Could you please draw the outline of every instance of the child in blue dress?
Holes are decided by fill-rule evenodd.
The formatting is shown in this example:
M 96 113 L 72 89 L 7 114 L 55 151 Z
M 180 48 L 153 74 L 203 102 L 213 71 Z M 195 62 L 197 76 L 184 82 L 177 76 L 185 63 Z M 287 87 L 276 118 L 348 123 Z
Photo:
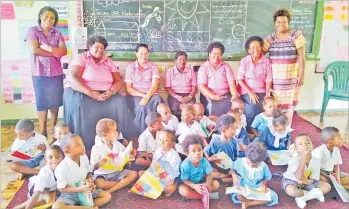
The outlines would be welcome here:
M 276 107 L 276 103 L 273 97 L 265 97 L 263 102 L 263 106 L 264 112 L 260 113 L 261 114 L 256 115 L 251 125 L 251 131 L 254 136 L 254 141 L 258 140 L 264 130 L 270 125 L 271 125 L 273 117 L 272 116 L 273 112 Z
M 231 110 L 227 113 L 231 116 L 236 119 L 237 124 L 237 128 L 234 136 L 235 140 L 235 145 L 238 152 L 237 155 L 237 157 L 245 157 L 245 151 L 247 147 L 247 146 L 250 142 L 250 140 L 247 132 L 245 128 L 242 126 L 241 121 L 240 115 L 238 111 L 234 110 Z
M 265 191 L 269 190 L 271 194 L 271 201 L 256 200 L 248 199 L 241 195 L 232 192 L 231 197 L 234 203 L 241 203 L 243 209 L 247 208 L 251 206 L 263 205 L 272 206 L 278 204 L 278 195 L 274 191 L 267 187 L 268 182 L 272 179 L 272 175 L 267 165 L 264 161 L 267 155 L 266 147 L 262 143 L 258 142 L 251 142 L 247 147 L 246 152 L 245 150 L 246 157 L 242 158 L 238 158 L 233 164 L 232 168 L 230 172 L 233 178 L 233 182 L 234 186 L 248 186 L 254 188 L 259 188 Z
M 217 153 L 224 152 L 230 159 L 234 161 L 237 156 L 236 141 L 232 138 L 235 134 L 237 126 L 236 120 L 231 116 L 227 114 L 222 114 L 216 122 L 217 131 L 221 134 L 214 134 L 209 144 L 204 151 L 205 156 L 214 168 L 213 174 L 214 178 L 218 179 L 222 179 L 222 181 L 228 183 L 232 183 L 232 177 L 228 174 L 229 170 L 218 167 L 215 163 L 220 163 L 221 159 L 215 156 Z
M 279 109 L 275 109 L 273 112 L 273 117 L 272 124 L 267 127 L 263 132 L 261 136 L 259 137 L 258 141 L 259 141 L 263 142 L 266 146 L 268 151 L 269 150 L 287 150 L 289 146 L 291 137 L 290 133 L 292 130 L 289 126 L 289 121 L 286 115 L 282 113 L 283 112 Z

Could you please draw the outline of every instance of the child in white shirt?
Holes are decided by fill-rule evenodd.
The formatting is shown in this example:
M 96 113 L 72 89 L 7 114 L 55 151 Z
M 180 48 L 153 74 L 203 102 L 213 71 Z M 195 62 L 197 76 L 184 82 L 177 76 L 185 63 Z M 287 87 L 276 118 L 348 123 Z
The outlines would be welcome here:
M 164 131 L 165 130 L 170 130 L 176 132 L 178 129 L 179 122 L 177 117 L 171 113 L 171 111 L 168 105 L 164 103 L 160 103 L 157 107 L 157 112 L 161 115 L 162 119 L 162 123 Z
M 158 133 L 158 137 L 160 146 L 159 147 L 155 152 L 153 156 L 152 162 L 155 162 L 161 157 L 171 165 L 178 173 L 179 175 L 179 168 L 181 163 L 181 159 L 177 151 L 173 149 L 176 141 L 175 136 L 173 132 L 168 130 L 163 130 L 165 131 L 159 131 Z M 173 180 L 168 181 L 166 186 L 165 187 L 163 193 L 164 191 L 165 196 L 169 196 L 175 192 L 177 188 L 177 184 L 175 183 L 175 179 L 171 179 Z M 146 171 L 142 170 L 138 172 L 140 176 Z
M 125 151 L 125 147 L 117 140 L 118 133 L 117 128 L 117 124 L 113 119 L 105 118 L 98 121 L 96 126 L 96 130 L 97 136 L 101 137 L 101 141 L 99 144 L 95 144 L 92 148 L 91 155 L 91 165 L 94 172 L 93 178 L 94 178 L 97 188 L 103 189 L 111 193 L 121 189 L 135 181 L 137 179 L 138 175 L 136 171 L 131 171 L 127 169 L 123 169 L 122 171 L 113 171 L 100 168 L 107 162 L 106 157 L 109 154 L 121 154 L 121 152 Z
M 205 115 L 204 114 L 204 107 L 202 103 L 195 103 L 193 106 L 193 107 L 196 112 L 196 119 L 199 123 L 201 127 L 201 128 L 205 133 L 207 138 L 211 137 L 212 133 L 216 126 L 216 122 L 212 120 L 211 119 L 211 118 Z
M 98 207 L 105 204 L 110 201 L 111 197 L 110 193 L 99 189 L 95 189 L 95 185 L 92 176 L 92 170 L 87 156 L 85 153 L 85 147 L 82 140 L 80 136 L 74 134 L 72 135 L 65 135 L 60 141 L 60 146 L 64 153 L 65 157 L 57 167 L 55 171 L 55 175 L 57 179 L 57 189 L 61 192 L 60 196 L 51 208 L 62 209 L 71 208 L 76 204 L 75 208 L 89 208 L 85 206 L 78 207 L 80 204 L 78 193 L 85 192 L 91 192 L 93 199 L 94 203 L 93 207 Z M 80 184 L 80 186 L 76 185 Z
M 320 180 L 327 182 L 331 182 L 330 175 L 333 175 L 336 179 L 338 183 L 342 185 L 345 189 L 349 190 L 349 179 L 347 173 L 340 172 L 339 165 L 343 163 L 339 148 L 342 147 L 342 143 L 340 134 L 338 129 L 334 127 L 327 127 L 321 130 L 321 139 L 323 143 L 322 145 L 313 150 L 312 155 L 317 158 L 321 160 L 321 173 Z
M 158 147 L 158 142 L 156 139 L 156 135 L 158 131 L 162 130 L 163 127 L 162 122 L 162 118 L 160 114 L 155 112 L 150 112 L 146 117 L 145 122 L 147 126 L 147 127 L 139 137 L 138 142 L 139 142 L 139 146 L 137 150 L 138 151 L 135 163 L 138 165 L 148 168 L 152 162 L 153 154 Z
M 55 200 L 55 192 L 57 188 L 57 183 L 54 174 L 54 172 L 57 166 L 64 158 L 64 154 L 60 147 L 56 145 L 52 145 L 46 152 L 45 163 L 47 164 L 39 171 L 38 175 L 34 176 L 29 179 L 28 190 L 28 195 L 30 199 L 23 203 L 13 208 L 16 209 L 23 209 L 25 208 L 30 209 L 36 206 L 46 204 Z
M 196 113 L 192 105 L 185 105 L 182 109 L 181 117 L 182 121 L 180 122 L 179 127 L 176 133 L 178 137 L 178 144 L 176 144 L 176 150 L 181 153 L 184 154 L 184 150 L 182 148 L 181 144 L 184 140 L 185 136 L 192 134 L 197 134 L 201 136 L 203 141 L 204 147 L 208 145 L 205 132 L 201 129 L 200 125 L 196 120 Z
M 39 170 L 35 168 L 41 165 L 45 155 L 45 152 L 49 145 L 46 139 L 46 137 L 34 131 L 34 124 L 31 120 L 27 119 L 23 119 L 17 122 L 15 130 L 17 137 L 14 142 L 11 148 L 11 151 L 14 152 L 19 150 L 27 154 L 32 153 L 32 150 L 41 150 L 36 153 L 28 160 L 21 161 L 12 163 L 11 165 L 11 169 L 16 172 L 26 175 L 35 175 L 39 173 Z M 21 148 L 23 145 L 28 143 L 28 147 L 25 148 Z
M 54 137 L 55 141 L 52 142 L 52 145 L 56 145 L 60 146 L 59 141 L 63 136 L 67 134 L 71 134 L 70 128 L 69 128 L 68 124 L 67 124 L 63 122 L 60 123 L 55 126 L 54 133 Z
M 306 201 L 310 200 L 315 198 L 322 202 L 325 202 L 324 195 L 330 191 L 331 187 L 329 183 L 321 181 L 319 181 L 319 175 L 317 176 L 314 174 L 319 173 L 320 167 L 317 166 L 317 168 L 311 165 L 312 143 L 310 137 L 306 134 L 301 134 L 296 137 L 294 145 L 295 147 L 295 152 L 293 152 L 292 157 L 289 161 L 287 171 L 283 174 L 283 178 L 281 183 L 281 187 L 289 196 L 294 197 L 298 207 L 303 208 L 306 206 Z M 311 169 L 311 175 L 307 176 L 307 172 L 308 168 Z

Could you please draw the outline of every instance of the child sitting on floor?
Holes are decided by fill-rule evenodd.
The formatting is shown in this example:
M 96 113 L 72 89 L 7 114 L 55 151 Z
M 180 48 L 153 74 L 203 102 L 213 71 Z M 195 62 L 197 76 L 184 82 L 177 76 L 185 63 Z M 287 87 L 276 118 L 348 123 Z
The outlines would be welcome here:
M 55 175 L 57 179 L 57 188 L 61 193 L 58 199 L 54 204 L 52 208 L 58 209 L 77 208 L 96 208 L 109 202 L 111 198 L 111 194 L 109 192 L 103 191 L 99 189 L 95 189 L 95 185 L 92 176 L 92 170 L 87 156 L 85 153 L 85 147 L 82 140 L 80 136 L 74 134 L 72 135 L 65 135 L 60 141 L 60 146 L 64 153 L 65 157 L 60 163 L 57 167 L 55 171 Z M 94 204 L 93 207 L 81 206 L 78 194 L 82 192 L 91 192 L 92 194 Z M 80 186 L 76 185 L 80 184 Z
M 56 124 L 55 128 L 54 129 L 54 137 L 55 141 L 52 141 L 52 145 L 56 145 L 60 146 L 59 141 L 63 136 L 67 134 L 71 134 L 70 128 L 69 128 L 68 124 L 67 124 L 63 122 Z
M 236 111 L 239 113 L 241 120 L 241 125 L 246 129 L 247 124 L 246 117 L 244 113 L 244 105 L 243 101 L 239 98 L 235 98 L 237 99 L 232 99 L 232 103 L 231 110 Z
M 155 152 L 153 156 L 152 162 L 156 162 L 160 157 L 169 163 L 175 171 L 176 170 L 179 174 L 179 168 L 181 163 L 181 159 L 177 151 L 173 149 L 176 141 L 175 136 L 173 132 L 169 130 L 158 131 L 159 147 Z M 177 188 L 176 179 L 171 179 L 173 180 L 168 181 L 166 186 L 165 187 L 163 192 L 165 196 L 169 196 L 173 194 L 176 190 Z M 142 170 L 138 172 L 140 176 L 146 171 Z
M 234 117 L 237 124 L 237 128 L 234 136 L 235 140 L 234 140 L 236 145 L 235 145 L 238 152 L 237 155 L 237 157 L 245 157 L 245 151 L 247 147 L 247 146 L 250 142 L 248 134 L 246 130 L 241 124 L 241 119 L 239 115 L 239 112 L 231 110 L 227 113 L 231 116 Z
M 233 185 L 238 187 L 242 187 L 246 186 L 254 188 L 259 188 L 264 191 L 270 191 L 271 195 L 271 201 L 258 200 L 248 199 L 242 195 L 234 193 L 231 194 L 231 197 L 234 203 L 241 203 L 243 209 L 247 208 L 251 206 L 263 205 L 272 206 L 278 203 L 278 194 L 266 186 L 271 179 L 272 175 L 267 165 L 264 161 L 267 155 L 266 148 L 263 143 L 257 142 L 251 142 L 247 147 L 246 152 L 245 150 L 246 157 L 240 158 L 233 162 L 233 167 L 230 172 L 233 178 Z
M 345 189 L 349 190 L 349 181 L 348 174 L 340 171 L 339 165 L 343 163 L 339 148 L 342 147 L 342 142 L 340 134 L 338 129 L 334 127 L 327 127 L 321 130 L 321 135 L 322 145 L 318 147 L 313 150 L 312 155 L 320 160 L 321 164 L 321 173 L 320 180 L 327 182 L 331 182 L 330 175 L 333 175 L 338 183 L 342 185 Z
M 208 193 L 217 192 L 219 188 L 219 182 L 213 179 L 212 171 L 212 167 L 206 158 L 203 157 L 203 143 L 200 135 L 196 134 L 190 134 L 192 135 L 187 135 L 182 143 L 185 152 L 188 157 L 183 161 L 180 167 L 181 173 L 180 177 L 183 181 L 183 183 L 179 185 L 179 192 L 183 197 L 191 199 L 201 199 L 204 192 L 206 186 Z M 215 196 L 218 196 L 218 193 L 215 193 Z
M 178 137 L 178 143 L 176 146 L 176 150 L 182 154 L 185 154 L 183 149 L 180 144 L 184 141 L 185 136 L 186 136 L 190 134 L 199 134 L 202 138 L 204 147 L 208 145 L 206 137 L 206 135 L 202 129 L 201 129 L 200 125 L 196 120 L 196 113 L 193 107 L 193 106 L 188 104 L 188 105 L 183 106 L 181 116 L 182 121 L 180 122 L 179 127 L 176 133 Z
M 11 169 L 16 172 L 20 173 L 24 175 L 35 175 L 39 173 L 39 169 L 34 169 L 39 166 L 40 166 L 43 161 L 45 154 L 45 149 L 49 147 L 46 137 L 34 131 L 34 124 L 31 120 L 27 119 L 20 119 L 16 125 L 15 130 L 17 137 L 14 142 L 11 148 L 11 152 L 19 151 L 26 152 L 30 152 L 30 150 L 36 150 L 33 156 L 28 160 L 13 162 L 11 165 Z M 25 148 L 21 147 L 26 144 L 29 145 Z
M 256 115 L 251 125 L 251 130 L 254 136 L 254 140 L 258 140 L 259 137 L 266 128 L 270 125 L 271 125 L 273 117 L 273 112 L 276 107 L 276 103 L 273 97 L 265 97 L 263 101 L 263 106 L 264 112 L 260 113 L 261 114 Z
M 211 118 L 205 115 L 204 114 L 204 107 L 202 103 L 195 103 L 193 106 L 194 109 L 196 113 L 196 119 L 199 123 L 201 128 L 205 133 L 206 134 L 206 138 L 210 138 L 214 129 L 215 129 L 216 125 L 215 121 L 211 120 Z
M 139 143 L 138 152 L 135 164 L 148 168 L 152 162 L 153 154 L 158 147 L 158 142 L 156 136 L 158 131 L 162 130 L 163 128 L 162 122 L 162 118 L 160 114 L 155 112 L 150 112 L 146 117 L 145 122 L 147 126 L 147 127 L 139 137 L 138 141 Z
M 128 185 L 129 185 L 137 179 L 138 175 L 136 171 L 131 171 L 127 169 L 123 169 L 122 171 L 118 171 L 108 170 L 101 167 L 108 162 L 106 158 L 108 154 L 119 154 L 125 150 L 125 148 L 120 142 L 116 140 L 118 136 L 119 132 L 117 130 L 117 124 L 113 119 L 105 118 L 98 121 L 96 127 L 96 134 L 101 138 L 102 142 L 93 146 L 91 152 L 91 165 L 94 172 L 93 178 L 97 187 L 111 193 L 121 189 Z
M 175 132 L 178 130 L 179 122 L 177 117 L 171 113 L 171 111 L 168 105 L 164 103 L 160 103 L 157 107 L 157 112 L 161 115 L 162 119 L 162 123 L 164 131 L 165 130 L 170 130 Z
M 57 184 L 54 174 L 54 172 L 58 164 L 63 160 L 64 156 L 63 152 L 58 145 L 51 145 L 46 152 L 45 161 L 46 165 L 42 168 L 40 170 L 38 175 L 34 176 L 29 179 L 28 188 L 28 196 L 30 199 L 23 203 L 13 208 L 15 209 L 30 209 L 36 206 L 47 204 L 50 202 L 54 203 L 56 194 Z
M 263 142 L 266 146 L 268 151 L 269 150 L 287 150 L 289 146 L 291 137 L 290 133 L 292 130 L 289 126 L 289 122 L 287 116 L 279 109 L 274 109 L 273 114 L 273 116 L 272 125 L 270 125 L 264 130 L 262 134 L 259 138 L 260 139 L 257 140 Z
M 327 193 L 331 190 L 331 185 L 318 179 L 311 179 L 306 175 L 308 167 L 312 167 L 309 164 L 311 159 L 312 147 L 312 143 L 310 137 L 306 134 L 301 134 L 296 137 L 294 145 L 295 151 L 292 155 L 292 157 L 288 163 L 287 171 L 283 174 L 283 178 L 281 183 L 281 187 L 289 196 L 294 197 L 298 207 L 303 208 L 306 206 L 306 201 L 316 198 L 323 203 L 325 200 L 323 195 Z M 317 172 L 313 170 L 312 173 Z
M 222 179 L 223 182 L 228 183 L 232 183 L 232 178 L 228 173 L 230 169 L 224 169 L 217 166 L 216 163 L 220 163 L 221 159 L 215 156 L 217 153 L 224 152 L 233 162 L 237 156 L 236 144 L 234 137 L 236 131 L 237 125 L 236 120 L 231 116 L 227 114 L 224 114 L 219 117 L 217 121 L 216 121 L 219 134 L 214 134 L 208 146 L 204 150 L 205 156 L 214 168 L 213 175 L 214 179 Z

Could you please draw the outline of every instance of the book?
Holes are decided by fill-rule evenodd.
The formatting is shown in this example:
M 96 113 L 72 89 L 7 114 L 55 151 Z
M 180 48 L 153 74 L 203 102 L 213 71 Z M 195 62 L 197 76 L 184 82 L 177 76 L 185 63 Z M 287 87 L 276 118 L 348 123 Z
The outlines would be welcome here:
M 133 149 L 133 143 L 131 140 L 123 152 L 117 153 L 110 153 L 104 158 L 108 161 L 101 167 L 103 169 L 115 171 L 121 171 L 128 162 L 132 160 L 130 156 Z
M 207 189 L 206 185 L 203 185 L 204 189 L 204 191 L 202 195 L 203 208 L 205 209 L 209 209 L 209 199 L 210 201 L 209 193 Z
M 291 158 L 291 153 L 287 150 L 269 150 L 267 151 L 272 163 L 272 165 L 279 166 L 284 165 L 288 165 L 288 163 Z
M 92 194 L 92 192 L 80 192 L 79 191 L 78 196 L 80 203 L 81 206 L 93 206 L 94 204 Z M 77 188 L 78 187 L 83 184 L 85 184 L 85 182 L 82 182 L 80 181 L 76 183 Z
M 240 186 L 239 188 L 235 186 L 231 187 L 227 187 L 226 190 L 226 194 L 236 193 L 241 195 L 248 199 L 252 200 L 256 200 L 271 201 L 271 193 L 269 188 L 266 193 L 265 191 L 264 191 L 260 188 L 255 188 L 247 186 Z
M 36 148 L 36 147 L 41 144 L 39 143 L 32 137 L 33 138 L 28 139 L 19 149 L 11 153 L 9 159 L 13 161 L 17 161 L 28 160 L 33 157 L 42 152 L 42 151 Z
M 335 177 L 332 175 L 330 175 L 330 177 L 331 181 L 335 188 L 337 192 L 341 198 L 343 202 L 349 202 L 349 193 L 342 185 L 337 182 Z
M 220 163 L 216 163 L 216 165 L 224 169 L 230 169 L 232 168 L 232 164 L 233 162 L 231 158 L 230 160 L 230 158 L 226 153 L 222 151 L 223 152 L 220 152 L 214 155 L 217 157 L 221 159 L 222 159 Z
M 153 199 L 157 199 L 162 193 L 166 185 L 168 180 L 173 180 L 179 175 L 179 171 L 176 171 L 168 162 L 163 159 L 163 157 L 160 157 L 157 161 L 153 162 L 150 166 L 143 174 L 134 185 L 128 192 L 130 192 L 143 196 Z

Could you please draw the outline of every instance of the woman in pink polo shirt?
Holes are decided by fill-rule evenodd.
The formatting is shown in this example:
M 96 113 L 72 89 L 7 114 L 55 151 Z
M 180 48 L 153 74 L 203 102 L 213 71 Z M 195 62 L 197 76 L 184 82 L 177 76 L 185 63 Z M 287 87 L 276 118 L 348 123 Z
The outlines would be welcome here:
M 228 112 L 231 107 L 231 99 L 234 99 L 238 97 L 234 75 L 232 69 L 229 64 L 223 62 L 222 57 L 225 50 L 224 45 L 219 42 L 213 42 L 208 47 L 208 60 L 199 68 L 197 81 L 198 87 L 201 93 L 200 100 L 205 107 L 205 115 L 212 115 L 219 116 Z
M 195 97 L 197 90 L 197 78 L 196 74 L 192 68 L 187 67 L 187 54 L 182 51 L 178 51 L 175 56 L 175 61 L 176 65 L 166 71 L 164 86 L 169 95 L 168 96 L 167 101 L 172 112 L 176 116 L 180 119 L 181 114 L 180 105 L 189 103 L 190 104 L 194 104 L 196 100 L 195 101 Z
M 244 101 L 244 105 L 247 124 L 247 130 L 250 131 L 250 127 L 253 121 L 255 116 L 262 112 L 262 105 L 265 95 L 270 96 L 270 92 L 272 84 L 272 75 L 271 62 L 269 58 L 262 53 L 263 43 L 263 39 L 257 36 L 253 36 L 248 38 L 245 42 L 245 49 L 249 54 L 240 61 L 240 65 L 238 70 L 238 74 L 237 78 L 239 85 L 238 89 L 240 94 L 241 99 Z
M 64 93 L 64 121 L 68 124 L 72 132 L 81 136 L 87 150 L 91 150 L 92 146 L 94 145 L 96 132 L 96 125 L 99 120 L 103 118 L 110 118 L 118 122 L 118 130 L 127 135 L 127 130 L 125 130 L 127 120 L 130 116 L 127 106 L 125 98 L 118 93 L 124 84 L 118 68 L 109 57 L 105 56 L 105 51 L 108 45 L 107 40 L 101 36 L 93 36 L 88 39 L 88 44 L 89 50 L 78 55 L 69 65 L 67 72 L 67 79 L 70 86 L 65 88 Z
M 136 48 L 136 54 L 137 60 L 131 64 L 129 64 L 126 68 L 125 74 L 126 92 L 130 95 L 126 97 L 128 106 L 131 111 L 134 115 L 134 119 L 133 123 L 135 132 L 138 135 L 146 129 L 145 118 L 149 112 L 156 112 L 157 105 L 163 102 L 162 98 L 158 93 L 158 86 L 160 78 L 159 72 L 157 66 L 153 63 L 148 61 L 149 50 L 148 45 L 144 44 L 139 44 Z

